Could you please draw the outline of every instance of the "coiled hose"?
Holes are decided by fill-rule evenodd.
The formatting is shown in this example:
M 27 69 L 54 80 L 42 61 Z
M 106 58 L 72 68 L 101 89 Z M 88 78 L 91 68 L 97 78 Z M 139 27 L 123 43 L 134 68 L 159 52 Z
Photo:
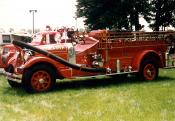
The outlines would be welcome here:
M 72 68 L 78 70 L 86 72 L 102 73 L 106 73 L 107 71 L 107 69 L 105 68 L 91 68 L 85 67 L 75 64 L 70 63 L 62 58 L 51 53 L 47 51 L 39 49 L 40 48 L 35 47 L 21 41 L 17 41 L 15 39 L 12 43 L 15 45 L 16 45 L 23 48 L 26 47 L 24 48 L 30 49 L 34 51 L 44 55 L 64 65 Z

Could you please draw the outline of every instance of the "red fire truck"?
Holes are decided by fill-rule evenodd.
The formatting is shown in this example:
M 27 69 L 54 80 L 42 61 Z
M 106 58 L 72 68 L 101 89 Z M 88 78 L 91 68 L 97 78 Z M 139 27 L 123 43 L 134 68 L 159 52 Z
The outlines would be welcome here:
M 111 75 L 132 74 L 139 75 L 140 79 L 152 81 L 158 77 L 159 68 L 174 67 L 175 60 L 174 56 L 174 52 L 169 53 L 170 48 L 173 48 L 175 40 L 172 38 L 175 34 L 174 32 L 118 32 L 103 30 L 95 30 L 97 31 L 92 31 L 80 41 L 76 44 L 68 43 L 58 43 L 50 45 L 44 45 L 32 46 L 28 44 L 18 41 L 13 41 L 13 43 L 16 47 L 16 52 L 14 56 L 9 60 L 6 70 L 7 79 L 10 85 L 13 87 L 19 86 L 20 83 L 27 92 L 37 93 L 40 92 L 46 92 L 51 90 L 55 88 L 56 79 L 70 78 L 90 76 L 105 75 Z

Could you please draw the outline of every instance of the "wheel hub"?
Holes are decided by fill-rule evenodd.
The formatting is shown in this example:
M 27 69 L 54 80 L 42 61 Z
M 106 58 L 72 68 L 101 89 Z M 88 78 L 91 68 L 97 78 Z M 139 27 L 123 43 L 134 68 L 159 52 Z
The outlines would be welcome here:
M 152 74 L 150 69 L 148 69 L 147 72 L 147 73 L 150 77 Z
M 39 80 L 39 84 L 40 82 L 41 84 L 45 82 L 46 81 L 42 78 L 40 78 Z

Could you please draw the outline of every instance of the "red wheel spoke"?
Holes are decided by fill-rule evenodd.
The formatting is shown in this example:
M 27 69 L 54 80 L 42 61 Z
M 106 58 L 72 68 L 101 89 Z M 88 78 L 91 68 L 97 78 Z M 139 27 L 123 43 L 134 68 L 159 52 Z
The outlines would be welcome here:
M 38 71 L 34 73 L 32 77 L 32 84 L 33 88 L 34 88 L 39 91 L 43 91 L 48 89 L 50 87 L 51 83 L 51 78 L 48 72 L 44 71 Z
M 144 75 L 147 80 L 151 80 L 155 78 L 154 77 L 156 76 L 156 67 L 155 69 L 154 65 L 151 64 L 147 64 L 144 69 Z

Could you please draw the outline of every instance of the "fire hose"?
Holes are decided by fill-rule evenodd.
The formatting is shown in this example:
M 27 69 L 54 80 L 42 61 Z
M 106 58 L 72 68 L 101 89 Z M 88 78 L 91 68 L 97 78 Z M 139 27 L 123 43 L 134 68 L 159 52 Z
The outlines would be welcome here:
M 81 66 L 82 65 L 73 64 L 67 61 L 60 57 L 53 54 L 49 52 L 38 48 L 30 45 L 21 41 L 17 41 L 15 39 L 12 43 L 17 46 L 24 48 L 24 47 L 33 51 L 37 52 L 50 58 L 64 65 L 72 68 L 78 70 L 86 72 L 102 73 L 106 73 L 107 71 L 107 69 L 105 68 L 92 68 Z

